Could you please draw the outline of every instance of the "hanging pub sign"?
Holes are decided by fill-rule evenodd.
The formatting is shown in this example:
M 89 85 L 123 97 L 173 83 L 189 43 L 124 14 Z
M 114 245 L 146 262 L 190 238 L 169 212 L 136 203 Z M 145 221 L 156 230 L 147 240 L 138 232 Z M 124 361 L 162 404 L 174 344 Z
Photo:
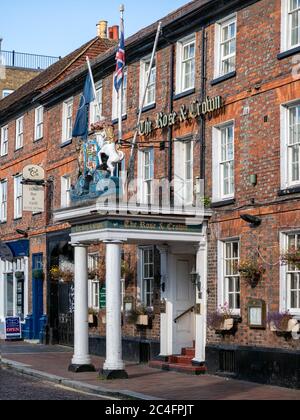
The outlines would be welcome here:
M 194 120 L 202 116 L 209 115 L 213 115 L 217 112 L 220 112 L 224 107 L 224 102 L 221 96 L 210 98 L 208 96 L 204 102 L 194 101 L 187 107 L 186 105 L 182 105 L 179 112 L 175 112 L 168 114 L 162 112 L 158 113 L 155 121 L 151 120 L 148 118 L 140 123 L 139 128 L 139 132 L 140 136 L 149 136 L 156 130 L 174 126 L 188 121 Z
M 24 181 L 39 182 L 44 181 L 45 177 L 45 172 L 43 168 L 39 166 L 35 165 L 27 165 L 23 170 L 23 177 Z
M 29 184 L 24 184 L 23 187 L 23 211 L 25 212 L 40 213 L 44 212 L 44 208 L 45 196 L 44 187 L 39 185 Z

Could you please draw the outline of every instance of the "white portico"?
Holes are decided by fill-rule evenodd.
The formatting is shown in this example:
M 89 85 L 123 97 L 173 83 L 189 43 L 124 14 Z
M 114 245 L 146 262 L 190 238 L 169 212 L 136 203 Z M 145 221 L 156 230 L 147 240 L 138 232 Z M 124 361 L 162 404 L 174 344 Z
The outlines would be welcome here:
M 155 245 L 160 253 L 161 305 L 160 356 L 163 359 L 180 352 L 181 348 L 195 346 L 196 352 L 194 362 L 196 366 L 205 363 L 206 328 L 207 268 L 207 241 L 206 237 L 207 215 L 201 225 L 188 225 L 184 216 L 112 215 L 104 216 L 97 213 L 95 203 L 81 207 L 59 210 L 54 214 L 57 221 L 67 221 L 72 224 L 71 242 L 75 249 L 75 346 L 71 369 L 77 371 L 92 370 L 88 347 L 88 313 L 87 290 L 87 247 L 94 243 L 103 243 L 106 247 L 106 360 L 101 374 L 108 379 L 119 378 L 127 378 L 122 353 L 121 306 L 121 250 L 123 244 L 133 244 L 139 246 Z

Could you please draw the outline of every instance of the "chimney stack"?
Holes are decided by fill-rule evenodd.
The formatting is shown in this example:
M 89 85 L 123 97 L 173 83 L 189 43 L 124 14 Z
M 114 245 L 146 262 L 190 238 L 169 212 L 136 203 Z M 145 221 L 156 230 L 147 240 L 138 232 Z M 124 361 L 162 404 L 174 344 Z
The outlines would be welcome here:
M 119 41 L 119 27 L 120 26 L 116 25 L 112 27 L 113 33 L 113 37 L 112 39 L 116 41 Z
M 111 41 L 113 38 L 113 29 L 114 28 L 110 27 L 108 29 L 108 37 Z
M 108 26 L 108 22 L 103 20 L 101 22 L 100 20 L 98 24 L 97 25 L 97 33 L 98 37 L 103 39 L 107 39 L 108 35 L 107 32 Z

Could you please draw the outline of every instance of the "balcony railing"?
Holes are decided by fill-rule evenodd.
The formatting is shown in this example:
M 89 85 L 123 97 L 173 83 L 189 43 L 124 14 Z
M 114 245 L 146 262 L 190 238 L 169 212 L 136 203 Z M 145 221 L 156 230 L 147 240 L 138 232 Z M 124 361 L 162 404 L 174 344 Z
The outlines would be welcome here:
M 0 50 L 0 64 L 9 67 L 15 67 L 27 69 L 38 70 L 44 70 L 59 60 L 61 57 L 46 56 L 42 55 L 38 55 L 26 53 L 22 53 L 14 51 L 8 51 Z

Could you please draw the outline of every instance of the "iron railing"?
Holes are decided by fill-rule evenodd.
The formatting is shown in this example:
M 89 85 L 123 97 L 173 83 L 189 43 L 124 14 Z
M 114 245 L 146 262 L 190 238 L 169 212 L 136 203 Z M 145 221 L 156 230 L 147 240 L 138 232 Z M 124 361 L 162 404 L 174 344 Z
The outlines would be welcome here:
M 44 70 L 59 60 L 62 57 L 58 57 L 39 55 L 26 53 L 22 53 L 14 51 L 8 51 L 0 50 L 0 62 L 3 66 L 37 70 Z

